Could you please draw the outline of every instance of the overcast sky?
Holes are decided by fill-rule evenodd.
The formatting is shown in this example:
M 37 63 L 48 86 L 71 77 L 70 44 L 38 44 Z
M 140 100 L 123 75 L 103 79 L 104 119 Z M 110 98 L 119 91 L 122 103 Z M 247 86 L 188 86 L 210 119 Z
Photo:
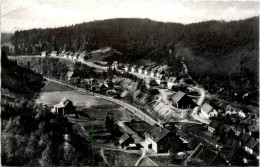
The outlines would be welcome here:
M 192 1 L 192 2 L 176 0 L 62 0 L 51 1 L 49 0 L 2 0 L 1 5 L 1 32 L 13 32 L 16 30 L 21 30 L 35 28 L 57 27 L 96 20 L 99 20 L 111 18 L 147 18 L 158 21 L 168 22 L 191 23 L 209 20 L 224 20 L 226 21 L 243 19 L 255 16 L 259 16 L 259 4 L 258 0 L 250 1 L 252 2 L 238 1 L 237 2 L 231 1 L 226 2 L 224 1 L 213 2 L 199 1 Z

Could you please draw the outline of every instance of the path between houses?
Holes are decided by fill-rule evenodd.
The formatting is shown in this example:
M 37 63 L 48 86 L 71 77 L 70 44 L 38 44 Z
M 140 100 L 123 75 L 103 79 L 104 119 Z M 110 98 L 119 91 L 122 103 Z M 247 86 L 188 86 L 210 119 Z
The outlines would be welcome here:
M 145 153 L 146 153 L 145 149 L 142 149 L 142 153 L 140 158 L 139 158 L 135 164 L 135 166 L 138 166 L 141 160 L 145 157 Z
M 104 154 L 104 150 L 105 149 L 101 148 L 100 153 L 103 159 L 106 164 L 106 165 L 110 166 L 110 165 L 106 158 Z

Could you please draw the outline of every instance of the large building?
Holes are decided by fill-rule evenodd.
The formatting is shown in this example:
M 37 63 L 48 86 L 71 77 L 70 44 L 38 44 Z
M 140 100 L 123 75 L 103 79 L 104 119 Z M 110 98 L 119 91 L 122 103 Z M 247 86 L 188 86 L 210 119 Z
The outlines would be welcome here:
M 190 108 L 194 106 L 194 103 L 184 92 L 180 91 L 178 92 L 174 95 L 172 99 L 173 103 L 172 105 L 178 108 L 182 108 L 182 109 L 186 108 Z
M 156 124 L 152 126 L 151 129 L 146 132 L 145 133 L 145 140 L 146 146 L 145 144 L 146 149 L 150 149 L 154 151 L 156 153 L 167 153 L 169 150 L 173 140 L 177 140 L 175 134 L 160 126 Z
M 201 112 L 204 116 L 205 117 L 208 119 L 211 117 L 215 117 L 219 114 L 218 113 L 212 106 L 207 103 L 203 103 L 205 104 L 201 107 Z
M 54 107 L 52 109 L 52 113 L 55 114 L 60 115 L 73 114 L 75 111 L 75 106 L 74 106 L 72 101 L 68 99 L 64 98 L 59 104 L 54 105 Z

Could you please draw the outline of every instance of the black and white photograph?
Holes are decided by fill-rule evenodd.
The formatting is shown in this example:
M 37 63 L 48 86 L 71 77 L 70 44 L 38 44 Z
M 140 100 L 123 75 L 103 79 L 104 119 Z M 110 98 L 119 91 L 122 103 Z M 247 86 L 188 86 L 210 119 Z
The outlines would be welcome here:
M 245 1 L 222 0 L 216 1 L 194 0 L 22 0 L 1 0 L 1 143 L 0 141 L 1 166 L 259 166 L 259 21 L 259 0 Z

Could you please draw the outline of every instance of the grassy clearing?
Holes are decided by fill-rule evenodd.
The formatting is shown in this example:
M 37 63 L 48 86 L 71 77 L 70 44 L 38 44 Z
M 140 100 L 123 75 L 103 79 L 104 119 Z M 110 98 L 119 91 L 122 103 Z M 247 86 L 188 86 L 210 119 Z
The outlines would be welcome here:
M 114 151 L 106 150 L 104 153 L 107 158 L 107 159 L 110 164 L 110 165 L 115 166 L 134 166 L 137 160 L 140 158 L 141 154 L 133 153 L 127 153 L 119 151 Z
M 134 131 L 140 136 L 144 138 L 144 132 L 150 129 L 151 127 L 152 126 L 147 123 L 143 121 L 137 121 L 135 122 L 126 122 L 125 124 Z
M 54 82 L 48 81 L 47 80 L 46 84 L 42 89 L 43 92 L 47 92 L 60 91 L 71 91 L 74 90 L 70 88 L 60 84 Z

